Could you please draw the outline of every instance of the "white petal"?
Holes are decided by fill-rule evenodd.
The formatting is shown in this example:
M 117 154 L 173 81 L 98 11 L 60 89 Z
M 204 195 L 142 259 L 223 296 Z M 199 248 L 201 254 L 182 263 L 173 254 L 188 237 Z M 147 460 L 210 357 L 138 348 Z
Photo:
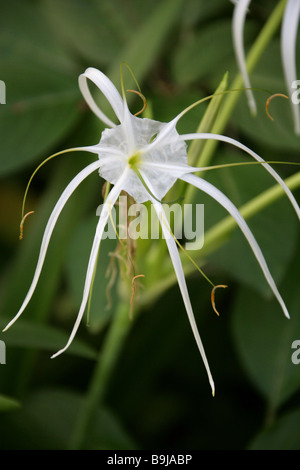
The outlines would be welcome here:
M 238 210 L 230 200 L 218 189 L 208 182 L 194 175 L 186 175 L 181 178 L 182 180 L 191 184 L 208 194 L 221 204 L 230 214 L 234 219 L 244 234 L 261 268 L 268 283 L 281 306 L 286 317 L 289 318 L 289 314 L 284 302 L 278 290 L 271 274 L 265 260 L 260 248 L 246 222 Z
M 68 185 L 63 192 L 55 206 L 50 216 L 43 237 L 38 260 L 32 283 L 21 307 L 17 314 L 4 329 L 3 331 L 5 331 L 20 317 L 30 300 L 36 287 L 42 268 L 45 258 L 49 242 L 57 220 L 62 210 L 69 198 L 82 181 L 93 172 L 99 168 L 101 162 L 97 161 L 89 165 L 80 172 L 76 176 Z
M 133 154 L 136 150 L 136 140 L 135 136 L 134 121 L 137 119 L 130 112 L 128 107 L 127 102 L 124 102 L 124 112 L 123 116 L 124 134 L 124 140 L 126 141 L 127 145 L 127 150 L 129 155 Z
M 177 177 L 182 174 L 194 172 L 203 170 L 203 168 L 197 167 L 192 167 L 188 165 L 182 165 L 174 163 L 168 163 L 161 161 L 162 162 L 144 161 L 140 164 L 142 169 L 147 169 L 145 168 L 158 169 L 164 171 L 169 172 L 169 174 L 175 177 Z
M 198 330 L 188 292 L 183 269 L 175 240 L 171 235 L 171 230 L 164 212 L 162 205 L 149 195 L 149 198 L 152 202 L 158 216 L 168 248 L 171 259 L 176 275 L 178 283 L 189 320 L 197 345 L 206 369 L 213 396 L 215 392 L 214 383 L 204 349 Z M 150 182 L 146 179 L 146 184 L 148 185 L 151 192 L 156 196 Z
M 82 149 L 89 152 L 99 155 L 99 156 L 109 154 L 109 159 L 113 156 L 124 157 L 124 153 L 120 150 L 116 148 L 105 146 L 100 143 L 89 147 L 83 147 Z
M 124 121 L 123 120 L 124 114 L 124 104 L 122 99 L 117 89 L 107 76 L 100 71 L 94 68 L 90 67 L 84 73 L 79 76 L 79 87 L 81 91 L 84 98 L 91 109 L 96 115 L 97 117 L 110 127 L 115 127 L 115 124 L 103 113 L 95 102 L 91 94 L 87 83 L 87 79 L 90 79 L 102 92 L 109 102 L 116 115 L 120 122 Z
M 172 140 L 172 136 L 174 139 L 174 133 L 178 134 L 177 133 L 176 129 L 176 125 L 180 118 L 184 115 L 186 111 L 185 110 L 180 113 L 171 121 L 167 123 L 160 123 L 161 125 L 162 126 L 154 140 L 149 144 L 140 149 L 141 153 L 148 153 L 152 152 L 160 147 L 164 145 L 164 141 L 171 140 Z
M 196 133 L 194 134 L 189 134 L 181 135 L 179 138 L 183 140 L 206 139 L 212 139 L 225 142 L 235 146 L 246 152 L 256 160 L 262 162 L 262 166 L 268 171 L 279 184 L 285 192 L 291 203 L 292 204 L 300 221 L 300 209 L 298 204 L 292 193 L 286 184 L 274 169 L 260 157 L 260 156 L 243 144 L 236 140 L 226 136 L 216 134 L 204 133 Z
M 300 15 L 300 0 L 288 0 L 283 18 L 281 34 L 281 53 L 287 89 L 290 99 L 293 92 L 292 83 L 297 80 L 296 61 L 296 41 Z M 300 122 L 299 105 L 295 104 L 291 101 L 294 122 L 295 132 L 296 134 L 300 135 Z
M 251 88 L 251 85 L 249 77 L 246 66 L 246 62 L 244 48 L 244 41 L 243 36 L 245 20 L 249 5 L 251 0 L 240 0 L 235 4 L 232 24 L 233 42 L 236 56 L 239 68 L 243 78 L 244 83 L 246 88 Z M 253 114 L 256 115 L 256 105 L 252 90 L 247 89 L 246 92 L 250 109 Z
M 124 181 L 127 176 L 127 172 L 125 172 L 120 179 L 112 189 L 108 195 L 103 205 L 96 231 L 92 247 L 87 270 L 83 294 L 81 305 L 72 331 L 66 346 L 50 357 L 54 358 L 63 353 L 71 344 L 76 334 L 83 316 L 87 304 L 97 258 L 103 233 L 109 217 L 110 216 L 110 212 L 119 195 L 122 190 Z

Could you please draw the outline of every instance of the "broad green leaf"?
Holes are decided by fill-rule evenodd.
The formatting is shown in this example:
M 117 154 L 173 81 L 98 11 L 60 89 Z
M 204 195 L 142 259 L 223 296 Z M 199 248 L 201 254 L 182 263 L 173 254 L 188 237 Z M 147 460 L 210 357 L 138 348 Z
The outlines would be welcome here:
M 165 0 L 158 4 L 154 11 L 146 18 L 145 22 L 141 24 L 139 28 L 135 29 L 134 35 L 118 55 L 115 62 L 116 65 L 109 69 L 108 74 L 115 84 L 120 76 L 119 68 L 122 61 L 126 61 L 132 69 L 138 81 L 141 81 L 149 71 L 151 67 L 161 54 L 163 49 L 164 43 L 170 32 L 171 28 L 173 28 L 180 17 L 180 13 L 184 4 L 183 0 Z
M 262 298 L 249 289 L 241 288 L 235 301 L 232 327 L 236 347 L 241 361 L 250 378 L 261 393 L 265 396 L 271 409 L 275 409 L 291 397 L 300 387 L 300 378 L 299 367 L 292 362 L 292 345 L 293 341 L 299 339 L 300 332 L 299 328 L 300 314 L 300 292 L 298 287 L 299 275 L 299 253 L 294 259 L 284 283 L 279 286 L 283 297 L 289 310 L 291 319 L 287 320 L 283 315 L 278 303 L 273 299 Z
M 7 348 L 7 361 L 9 361 L 9 347 L 19 347 L 31 349 L 49 351 L 51 354 L 56 352 L 66 344 L 69 337 L 68 331 L 64 332 L 55 327 L 40 325 L 20 318 L 8 331 L 0 335 L 1 340 L 5 341 Z M 73 355 L 92 359 L 96 359 L 96 352 L 91 347 L 76 338 L 69 349 L 68 347 L 67 353 Z M 1 330 L 8 323 L 9 319 L 5 319 L 1 318 Z
M 70 50 L 73 55 L 78 54 L 83 58 L 85 62 L 91 61 L 93 65 L 101 64 L 103 65 L 110 64 L 114 59 L 119 50 L 121 44 L 128 38 L 128 29 L 120 28 L 120 22 L 114 17 L 113 12 L 117 11 L 121 20 L 122 25 L 126 25 L 125 19 L 120 10 L 121 2 L 111 1 L 77 0 L 46 0 L 42 2 L 41 9 L 44 16 L 44 20 L 48 22 L 55 33 L 63 44 Z
M 259 433 L 249 445 L 249 450 L 300 450 L 300 408 L 296 408 L 279 417 L 274 423 Z
M 54 35 L 50 33 L 41 20 L 38 10 L 30 3 L 13 0 L 14 9 L 11 4 L 2 4 L 0 22 L 1 34 L 0 43 L 1 79 L 6 83 L 6 105 L 1 105 L 0 114 L 0 133 L 1 149 L 0 174 L 7 174 L 25 166 L 39 156 L 41 152 L 46 152 L 50 147 L 67 134 L 77 121 L 81 113 L 79 105 L 80 96 L 77 83 L 77 71 L 73 64 L 57 45 Z M 17 16 L 14 11 L 19 11 Z
M 17 409 L 21 406 L 19 402 L 18 401 L 14 399 L 0 394 L 0 413 L 3 412 L 7 412 L 12 411 Z
M 217 10 L 219 15 L 223 14 L 232 7 L 229 2 L 228 4 L 222 0 L 211 0 L 208 2 L 205 0 L 186 0 L 184 8 L 182 14 L 182 20 L 183 28 L 186 28 L 189 34 L 191 27 L 198 25 L 199 24 L 201 28 L 204 24 L 207 24 L 207 21 L 214 17 Z
M 50 390 L 37 391 L 30 394 L 27 401 L 23 403 L 22 409 L 5 421 L 6 436 L 1 440 L 5 440 L 6 448 L 34 449 L 49 450 L 47 449 L 60 450 L 66 450 L 73 430 L 78 412 L 82 404 L 83 399 L 79 394 L 67 391 L 48 389 Z M 132 439 L 127 433 L 114 415 L 108 410 L 104 408 L 97 408 L 90 431 L 86 437 L 85 448 L 89 450 L 98 449 L 112 449 L 116 450 L 137 448 Z M 18 439 L 16 445 L 14 437 L 17 433 Z

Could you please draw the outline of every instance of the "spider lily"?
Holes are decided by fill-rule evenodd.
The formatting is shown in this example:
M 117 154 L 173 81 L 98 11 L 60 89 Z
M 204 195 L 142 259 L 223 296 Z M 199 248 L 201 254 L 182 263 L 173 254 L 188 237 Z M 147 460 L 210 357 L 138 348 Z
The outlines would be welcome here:
M 300 135 L 300 123 L 299 106 L 293 102 L 292 98 L 294 91 L 293 85 L 297 83 L 296 64 L 296 43 L 300 14 L 300 0 L 288 0 L 285 9 L 281 31 L 281 53 L 286 86 L 290 100 L 294 124 L 295 134 Z M 246 66 L 243 38 L 245 19 L 251 0 L 236 0 L 234 9 L 232 25 L 233 40 L 235 52 L 239 68 L 242 75 L 246 90 L 249 107 L 252 114 L 256 115 L 256 103 L 251 89 L 251 85 Z
M 79 78 L 79 86 L 84 97 L 91 109 L 107 127 L 103 132 L 99 143 L 93 146 L 76 149 L 91 152 L 99 158 L 79 172 L 62 193 L 50 217 L 45 230 L 35 273 L 27 295 L 18 313 L 5 329 L 9 328 L 24 311 L 36 287 L 39 278 L 49 242 L 56 222 L 64 206 L 71 195 L 81 182 L 94 171 L 98 171 L 101 177 L 113 185 L 104 202 L 97 226 L 88 264 L 80 309 L 69 339 L 65 347 L 51 357 L 56 357 L 67 349 L 73 340 L 78 329 L 86 308 L 93 280 L 93 276 L 103 232 L 110 216 L 110 211 L 122 191 L 126 191 L 138 203 L 151 201 L 156 211 L 174 268 L 189 321 L 206 369 L 211 387 L 214 394 L 214 384 L 197 326 L 189 296 L 183 269 L 176 241 L 170 234 L 170 227 L 161 200 L 179 178 L 208 194 L 222 205 L 236 221 L 248 241 L 269 285 L 281 306 L 285 316 L 289 317 L 288 311 L 272 277 L 262 253 L 248 226 L 236 207 L 223 193 L 208 182 L 192 174 L 201 168 L 188 166 L 186 141 L 197 139 L 214 139 L 229 143 L 241 149 L 260 162 L 282 187 L 286 193 L 300 218 L 300 210 L 290 190 L 276 172 L 257 154 L 236 140 L 221 135 L 200 133 L 179 135 L 176 129 L 177 122 L 191 107 L 183 111 L 168 124 L 130 114 L 125 97 L 120 95 L 113 83 L 100 71 L 90 67 Z M 119 122 L 117 125 L 108 118 L 96 104 L 88 87 L 88 80 L 92 81 L 100 90 L 108 100 Z M 192 107 L 200 103 L 196 102 Z

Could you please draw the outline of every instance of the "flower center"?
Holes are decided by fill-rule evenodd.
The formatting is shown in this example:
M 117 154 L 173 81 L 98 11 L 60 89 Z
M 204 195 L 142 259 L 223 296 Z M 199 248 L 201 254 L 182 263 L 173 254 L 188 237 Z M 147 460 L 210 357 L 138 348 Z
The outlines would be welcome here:
M 138 151 L 136 152 L 128 158 L 128 164 L 131 169 L 136 170 L 134 169 L 138 168 L 139 164 L 141 161 L 141 153 Z

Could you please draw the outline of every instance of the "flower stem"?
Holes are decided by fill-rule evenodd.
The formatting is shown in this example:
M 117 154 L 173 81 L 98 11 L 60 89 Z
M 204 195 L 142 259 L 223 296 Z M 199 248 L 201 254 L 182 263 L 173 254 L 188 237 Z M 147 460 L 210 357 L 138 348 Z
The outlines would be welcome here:
M 109 331 L 106 337 L 93 373 L 89 388 L 86 395 L 81 408 L 78 413 L 77 421 L 75 424 L 74 431 L 70 441 L 70 449 L 75 450 L 82 449 L 93 417 L 97 408 L 103 400 L 108 388 L 109 382 L 114 370 L 114 368 L 125 340 L 132 324 L 129 318 L 129 308 L 126 302 L 121 301 L 118 306 L 110 327 Z

